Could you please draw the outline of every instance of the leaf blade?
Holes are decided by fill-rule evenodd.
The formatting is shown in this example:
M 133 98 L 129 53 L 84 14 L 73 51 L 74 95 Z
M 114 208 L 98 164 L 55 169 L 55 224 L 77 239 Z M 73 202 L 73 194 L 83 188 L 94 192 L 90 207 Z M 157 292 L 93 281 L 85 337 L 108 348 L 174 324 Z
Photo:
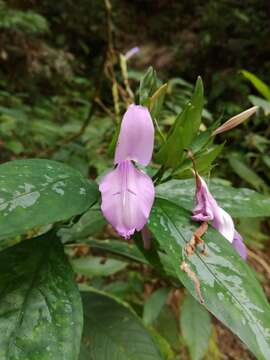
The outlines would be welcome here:
M 203 86 L 202 79 L 198 77 L 193 95 L 189 103 L 185 107 L 183 111 L 176 117 L 175 123 L 173 127 L 169 133 L 167 139 L 160 149 L 156 155 L 156 161 L 166 167 L 170 167 L 174 169 L 181 163 L 183 156 L 184 150 L 189 148 L 199 128 L 201 121 L 201 117 L 203 106 Z
M 169 256 L 179 279 L 193 296 L 197 299 L 197 294 L 195 290 L 193 281 L 179 268 L 183 260 L 187 261 L 190 268 L 196 275 L 201 285 L 201 291 L 207 308 L 239 337 L 259 359 L 267 359 L 270 355 L 270 308 L 261 288 L 257 282 L 252 271 L 239 256 L 229 243 L 213 228 L 209 228 L 203 239 L 207 246 L 207 257 L 197 253 L 187 259 L 184 256 L 184 248 L 191 238 L 196 227 L 190 223 L 190 214 L 183 209 L 165 200 L 158 200 L 152 211 L 149 226 L 162 248 Z
M 34 159 L 18 160 L 5 163 L 0 166 L 0 196 L 1 200 L 0 209 L 0 240 L 22 234 L 33 228 L 63 220 L 66 220 L 72 216 L 82 213 L 96 201 L 98 197 L 98 193 L 96 185 L 86 179 L 77 171 L 64 164 L 50 160 Z
M 270 100 L 270 87 L 266 84 L 254 74 L 246 70 L 242 70 L 241 72 L 244 76 L 247 80 L 248 79 L 261 95 L 262 95 L 268 100 Z
M 83 301 L 85 312 L 85 320 L 82 350 L 80 360 L 135 360 L 159 360 L 164 359 L 156 345 L 151 335 L 146 330 L 139 319 L 130 309 L 125 303 L 119 301 L 112 297 L 100 292 L 95 291 L 91 291 L 83 294 Z
M 211 319 L 208 313 L 203 306 L 198 303 L 190 294 L 185 299 L 183 304 L 181 308 L 181 313 L 180 322 L 182 334 L 184 339 L 187 344 L 192 360 L 199 360 L 203 358 L 207 350 L 210 337 L 211 333 Z
M 73 360 L 78 355 L 82 328 L 82 310 L 80 297 L 71 268 L 64 254 L 62 246 L 49 234 L 40 238 L 27 241 L 6 250 L 0 254 L 0 289 L 1 293 L 0 306 L 0 330 L 1 334 L 0 345 L 0 359 L 18 359 L 38 360 L 36 359 L 53 360 L 58 359 Z

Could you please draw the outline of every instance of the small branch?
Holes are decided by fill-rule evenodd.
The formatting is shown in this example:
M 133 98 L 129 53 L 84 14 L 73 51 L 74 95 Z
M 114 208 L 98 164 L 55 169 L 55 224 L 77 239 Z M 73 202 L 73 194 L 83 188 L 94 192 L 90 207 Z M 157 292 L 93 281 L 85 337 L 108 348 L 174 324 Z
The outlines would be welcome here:
M 96 98 L 95 101 L 98 106 L 106 113 L 109 117 L 114 118 L 114 114 L 110 111 L 110 109 L 106 107 L 104 103 L 102 102 L 100 98 Z

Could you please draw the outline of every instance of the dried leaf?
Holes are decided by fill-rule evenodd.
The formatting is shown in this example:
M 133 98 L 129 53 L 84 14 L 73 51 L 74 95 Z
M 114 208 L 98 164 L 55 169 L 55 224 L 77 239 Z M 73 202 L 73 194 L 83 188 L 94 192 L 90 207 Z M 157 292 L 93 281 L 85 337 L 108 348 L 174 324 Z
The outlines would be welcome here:
M 188 264 L 184 261 L 183 261 L 180 267 L 181 269 L 182 270 L 187 274 L 189 278 L 193 281 L 196 293 L 199 299 L 201 304 L 205 303 L 204 302 L 204 300 L 202 296 L 200 286 L 200 282 L 196 275 L 190 268 Z

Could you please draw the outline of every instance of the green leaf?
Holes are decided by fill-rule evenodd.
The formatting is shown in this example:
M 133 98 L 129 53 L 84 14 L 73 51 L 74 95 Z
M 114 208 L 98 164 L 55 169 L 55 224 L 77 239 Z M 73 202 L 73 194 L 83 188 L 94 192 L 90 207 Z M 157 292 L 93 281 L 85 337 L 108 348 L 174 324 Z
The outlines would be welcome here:
M 160 313 L 164 305 L 168 295 L 169 291 L 169 289 L 165 288 L 161 288 L 157 290 L 145 301 L 143 315 L 143 320 L 146 325 L 150 325 L 151 324 L 156 320 Z
M 116 147 L 120 131 L 121 124 L 116 124 L 115 127 L 112 138 L 107 150 L 108 156 L 113 157 Z
M 270 115 L 270 101 L 268 101 L 262 98 L 252 95 L 251 95 L 248 97 L 251 103 L 255 106 L 259 106 L 263 111 L 265 115 L 266 116 Z
M 264 181 L 256 172 L 245 163 L 241 157 L 236 154 L 230 154 L 228 157 L 229 163 L 236 174 L 239 176 L 245 181 L 251 185 L 257 190 L 262 190 L 266 192 L 267 192 L 268 188 L 267 184 Z
M 180 360 L 180 358 L 176 358 L 174 353 L 170 345 L 165 338 L 160 335 L 152 326 L 149 330 L 156 341 L 162 353 L 166 360 Z
M 208 348 L 208 346 L 212 328 L 211 321 L 209 314 L 202 305 L 197 302 L 192 296 L 188 295 L 185 299 L 183 304 L 181 308 L 181 313 L 180 322 L 182 334 L 185 341 L 188 347 L 190 355 L 192 360 L 201 360 L 204 356 Z
M 80 295 L 70 266 L 64 254 L 62 245 L 51 232 L 42 237 L 26 241 L 9 249 L 4 250 L 0 255 L 0 290 L 1 294 L 0 301 L 0 360 L 57 360 L 76 360 L 79 352 L 82 326 L 82 311 Z
M 147 106 L 149 105 L 150 97 L 153 95 L 157 88 L 157 78 L 156 71 L 151 67 L 149 67 L 147 71 L 141 79 L 140 81 L 139 92 L 139 101 L 140 105 Z
M 180 207 L 168 201 L 159 199 L 152 210 L 150 218 L 149 227 L 155 236 L 160 246 L 168 255 L 176 275 L 192 295 L 198 299 L 193 280 L 179 267 L 185 261 L 200 283 L 201 293 L 207 308 L 212 313 L 239 337 L 260 360 L 270 359 L 270 307 L 262 290 L 255 277 L 253 272 L 239 256 L 229 242 L 225 239 L 214 229 L 210 227 L 203 237 L 207 251 L 207 256 L 196 250 L 192 256 L 185 256 L 184 248 L 191 238 L 198 224 L 191 223 L 190 218 L 191 214 Z
M 136 245 L 145 258 L 155 269 L 155 270 L 159 272 L 161 276 L 165 276 L 167 271 L 164 268 L 164 263 L 161 258 L 160 254 L 158 253 L 157 248 L 156 246 L 152 244 L 153 239 L 149 240 L 151 241 L 151 245 L 149 248 L 145 248 L 144 241 L 141 233 L 135 233 L 135 235 L 133 239 Z
M 99 277 L 112 275 L 119 271 L 123 270 L 127 265 L 125 262 L 113 259 L 105 259 L 101 257 L 84 256 L 84 257 L 73 259 L 71 261 L 72 266 L 75 272 L 89 277 Z
M 262 158 L 263 161 L 266 166 L 270 169 L 270 156 L 266 155 L 263 155 Z
M 106 221 L 103 216 L 101 212 L 100 207 L 95 205 L 82 215 L 78 222 L 72 226 L 68 228 L 63 228 L 59 230 L 58 234 L 61 238 L 63 242 L 74 241 L 80 241 L 80 240 L 93 235 L 97 232 L 101 230 L 106 223 Z
M 24 145 L 18 140 L 14 139 L 6 141 L 4 143 L 5 148 L 9 150 L 15 154 L 18 155 L 22 153 L 25 149 Z
M 166 340 L 171 346 L 175 351 L 179 352 L 180 346 L 179 326 L 175 315 L 171 309 L 168 305 L 165 305 L 162 309 L 159 316 L 155 322 L 154 325 L 155 328 L 161 336 L 165 338 Z
M 61 163 L 49 160 L 33 159 L 27 160 L 20 160 L 8 162 L 0 166 L 0 239 L 9 238 L 21 234 L 33 228 L 63 220 L 67 220 L 72 216 L 79 214 L 85 211 L 97 200 L 99 195 L 96 184 L 87 180 L 77 171 Z
M 201 116 L 203 105 L 203 84 L 201 78 L 199 77 L 196 83 L 194 93 L 190 102 L 186 105 L 184 109 L 177 117 L 174 125 L 172 129 L 168 135 L 166 142 L 162 145 L 159 151 L 156 156 L 156 161 L 166 167 L 176 168 L 181 163 L 183 156 L 184 150 L 189 148 L 192 142 L 198 131 L 201 121 Z
M 221 152 L 224 146 L 224 143 L 219 145 L 214 145 L 206 149 L 202 152 L 194 156 L 194 157 L 196 164 L 196 170 L 202 175 L 206 173 L 211 169 L 211 165 Z M 177 178 L 186 178 L 191 176 L 193 167 L 192 161 L 190 159 L 186 159 L 178 169 L 174 172 L 173 176 Z
M 35 12 L 28 10 L 21 11 L 17 9 L 8 8 L 6 5 L 2 6 L 3 3 L 1 1 L 0 16 L 0 29 L 8 29 L 22 32 L 33 35 L 45 33 L 49 32 L 49 24 L 46 18 Z
M 141 321 L 137 316 L 125 303 L 121 302 L 110 296 L 96 291 L 92 291 L 83 294 L 83 301 L 85 317 L 84 323 L 83 342 L 80 360 L 159 360 L 164 359 L 152 336 L 143 325 Z
M 262 95 L 268 100 L 270 100 L 270 87 L 266 84 L 254 74 L 248 71 L 244 70 L 241 71 L 241 72 L 244 76 L 247 80 L 248 79 L 261 95 Z
M 209 189 L 221 207 L 228 212 L 234 217 L 257 217 L 270 216 L 270 197 L 260 194 L 253 190 L 242 188 L 237 189 L 225 184 L 223 184 L 221 179 L 211 179 L 209 183 Z M 195 186 L 195 179 L 186 179 L 184 180 L 173 180 L 157 186 L 156 191 L 156 196 L 163 199 L 167 199 L 180 206 L 188 210 L 192 210 L 194 206 Z
M 163 84 L 163 85 L 159 87 L 155 93 L 151 96 L 150 101 L 150 106 L 151 114 L 153 118 L 157 118 L 159 115 L 163 106 L 164 101 L 168 86 L 168 84 Z
M 158 256 L 159 264 L 156 258 L 150 250 L 143 249 L 143 245 L 136 245 L 130 244 L 125 241 L 114 240 L 107 239 L 103 240 L 89 239 L 84 239 L 82 242 L 100 250 L 103 250 L 110 253 L 122 256 L 123 257 L 132 260 L 145 264 L 154 266 L 155 270 L 159 270 L 160 274 L 164 275 L 164 269 L 168 277 L 169 276 L 174 277 L 174 272 L 172 268 L 167 255 L 162 252 L 156 252 L 156 256 Z M 70 248 L 72 249 L 75 245 L 66 245 L 67 252 Z M 151 258 L 151 265 L 149 262 Z M 152 249 L 154 248 L 152 245 Z
M 148 264 L 148 263 L 141 251 L 134 245 L 127 242 L 114 239 L 112 240 L 108 239 L 102 240 L 88 239 L 84 239 L 83 242 L 87 244 L 91 247 L 110 252 L 111 253 L 115 254 L 120 255 L 129 259 Z
M 212 129 L 214 124 L 219 124 L 219 122 L 217 120 L 213 125 L 206 130 L 198 134 L 198 136 L 196 136 L 191 145 L 191 150 L 193 154 L 195 154 L 199 152 L 203 149 L 208 145 L 212 145 L 213 141 L 213 137 L 212 135 L 213 131 Z

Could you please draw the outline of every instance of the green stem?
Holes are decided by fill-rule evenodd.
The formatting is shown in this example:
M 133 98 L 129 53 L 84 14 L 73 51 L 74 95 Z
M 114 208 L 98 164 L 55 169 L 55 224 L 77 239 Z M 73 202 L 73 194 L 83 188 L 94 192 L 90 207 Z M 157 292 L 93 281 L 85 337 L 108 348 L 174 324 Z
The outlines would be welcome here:
M 164 165 L 162 165 L 153 177 L 152 179 L 155 184 L 157 185 L 162 178 L 163 175 L 165 171 L 165 169 Z

